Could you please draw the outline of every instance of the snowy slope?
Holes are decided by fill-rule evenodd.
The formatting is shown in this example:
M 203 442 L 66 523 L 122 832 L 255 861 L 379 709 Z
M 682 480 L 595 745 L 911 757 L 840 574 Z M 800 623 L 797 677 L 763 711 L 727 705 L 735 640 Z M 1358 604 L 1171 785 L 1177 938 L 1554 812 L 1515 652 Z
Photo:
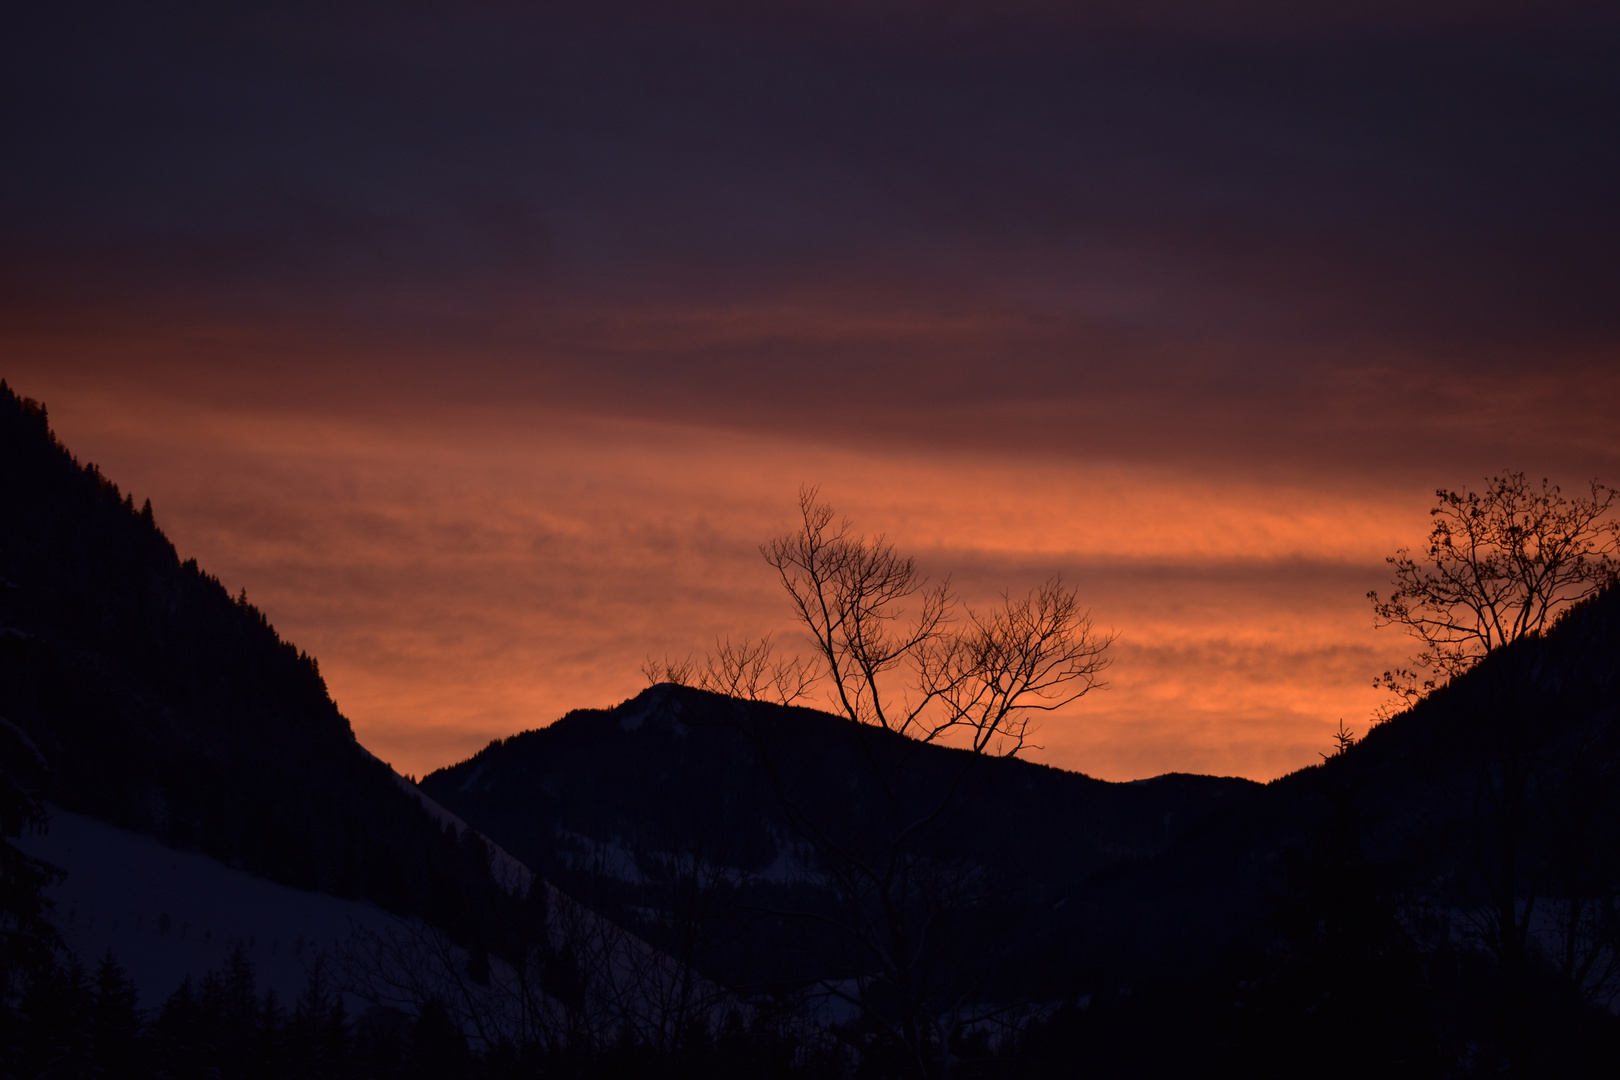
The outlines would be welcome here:
M 110 949 L 139 987 L 141 1009 L 157 1008 L 189 976 L 194 982 L 221 966 L 239 942 L 256 968 L 260 989 L 273 988 L 283 1004 L 291 1004 L 305 987 L 311 963 L 324 954 L 338 973 L 360 956 L 370 978 L 365 997 L 348 996 L 351 1011 L 362 1012 L 373 1003 L 411 1010 L 416 999 L 429 994 L 443 999 L 474 1039 L 521 1023 L 514 973 L 496 960 L 489 986 L 475 986 L 462 977 L 466 953 L 417 921 L 400 919 L 371 904 L 289 888 L 229 867 L 199 853 L 168 848 L 152 838 L 52 807 L 48 831 L 23 837 L 17 845 L 67 871 L 65 881 L 48 889 L 56 922 L 69 948 L 89 969 Z M 567 947 L 580 961 L 588 985 L 585 1024 L 603 1039 L 626 1024 L 655 1039 L 680 1007 L 719 1014 L 735 1004 L 723 990 L 697 978 L 642 941 L 547 886 L 551 913 L 549 930 L 555 947 Z M 568 1025 L 556 1002 L 537 1002 L 544 1021 L 560 1030 Z M 514 875 L 533 878 L 522 864 L 499 851 L 493 856 Z
M 66 880 L 47 891 L 55 906 L 54 919 L 70 949 L 89 967 L 110 949 L 139 986 L 141 1008 L 159 1006 L 188 976 L 195 981 L 220 966 L 239 941 L 257 969 L 260 988 L 271 987 L 288 1005 L 304 987 L 309 964 L 321 953 L 334 954 L 356 929 L 378 932 L 399 925 L 398 919 L 372 904 L 289 888 L 230 868 L 202 854 L 168 848 L 154 839 L 53 807 L 47 833 L 24 836 L 17 845 L 67 871 Z

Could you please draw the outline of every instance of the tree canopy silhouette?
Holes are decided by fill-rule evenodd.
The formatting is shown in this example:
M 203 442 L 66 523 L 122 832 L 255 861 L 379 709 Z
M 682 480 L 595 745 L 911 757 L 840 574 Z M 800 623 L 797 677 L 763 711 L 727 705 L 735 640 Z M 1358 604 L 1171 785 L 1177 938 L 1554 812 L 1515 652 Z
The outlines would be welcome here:
M 1428 549 L 1419 557 L 1405 547 L 1386 560 L 1395 570 L 1394 590 L 1385 598 L 1370 590 L 1376 626 L 1400 625 L 1422 643 L 1410 667 L 1385 671 L 1374 683 L 1394 693 L 1401 707 L 1472 667 L 1491 650 L 1542 630 L 1565 608 L 1597 593 L 1620 574 L 1620 522 L 1613 515 L 1620 491 L 1591 480 L 1588 494 L 1567 498 L 1545 478 L 1537 488 L 1519 471 L 1488 479 L 1483 492 L 1437 489 Z

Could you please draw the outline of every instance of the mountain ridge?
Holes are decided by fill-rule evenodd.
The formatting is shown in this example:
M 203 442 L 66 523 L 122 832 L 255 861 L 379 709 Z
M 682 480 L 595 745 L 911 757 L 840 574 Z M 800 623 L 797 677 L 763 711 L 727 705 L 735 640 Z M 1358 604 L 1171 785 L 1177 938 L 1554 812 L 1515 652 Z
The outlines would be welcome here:
M 1620 1050 L 1620 587 L 1565 611 L 1549 630 L 1504 647 L 1341 753 L 1268 783 L 1178 773 L 1117 784 L 1033 762 L 978 757 L 824 714 L 660 684 L 610 709 L 582 710 L 506 738 L 410 786 L 358 744 L 310 658 L 279 637 L 263 614 L 175 551 L 151 514 L 54 439 L 44 409 L 0 385 L 0 752 L 39 752 L 50 774 L 36 784 L 22 761 L 3 761 L 8 802 L 39 798 L 290 886 L 358 898 L 438 927 L 457 947 L 411 933 L 376 942 L 410 964 L 413 947 L 436 949 L 435 987 L 417 994 L 424 1032 L 441 988 L 459 986 L 500 1014 L 543 1017 L 513 1042 L 565 1074 L 579 1062 L 717 1062 L 723 1023 L 749 1024 L 736 1061 L 767 1052 L 778 1075 L 888 1075 L 898 1070 L 891 1020 L 939 1023 L 939 1056 L 1012 1075 L 1253 1075 L 1598 1075 Z M 934 952 L 897 965 L 867 916 L 923 926 Z M 890 911 L 859 880 L 886 863 L 918 890 Z M 494 868 L 527 863 L 547 888 L 527 890 Z M 9 982 L 0 1021 L 14 1038 L 17 999 Z M 933 988 L 906 1003 L 898 994 L 911 976 Z M 480 1075 L 462 1048 L 452 1075 Z
M 476 840 L 446 829 L 396 783 L 394 772 L 363 749 L 330 696 L 315 661 L 279 636 L 263 613 L 177 552 L 158 527 L 149 503 L 139 508 L 93 465 L 81 464 L 51 433 L 45 409 L 0 382 L 0 617 L 0 714 L 29 735 L 51 769 L 44 797 L 67 809 L 203 853 L 281 884 L 371 900 L 396 913 L 420 915 L 460 937 L 503 895 Z
M 562 888 L 591 897 L 636 933 L 666 946 L 668 913 L 652 896 L 655 867 L 681 851 L 702 849 L 718 871 L 749 878 L 749 886 L 727 903 L 755 906 L 814 895 L 802 836 L 784 812 L 784 797 L 840 836 L 862 831 L 849 806 L 869 807 L 878 783 L 859 762 L 868 751 L 897 766 L 903 796 L 923 806 L 961 777 L 961 793 L 947 799 L 943 831 L 927 841 L 939 858 L 970 858 L 1026 893 L 1058 900 L 1090 875 L 1121 863 L 1149 858 L 1222 801 L 1239 801 L 1261 786 L 1249 780 L 1176 774 L 1129 782 L 1111 782 L 1021 759 L 987 759 L 956 748 L 922 745 L 885 731 L 855 729 L 847 720 L 813 709 L 739 700 L 664 683 L 608 710 L 576 710 L 551 725 L 494 741 L 474 756 L 422 778 L 423 790 Z M 710 976 L 750 983 L 766 977 L 756 966 L 734 955 Z M 781 952 L 786 946 L 763 939 L 751 943 L 755 953 Z

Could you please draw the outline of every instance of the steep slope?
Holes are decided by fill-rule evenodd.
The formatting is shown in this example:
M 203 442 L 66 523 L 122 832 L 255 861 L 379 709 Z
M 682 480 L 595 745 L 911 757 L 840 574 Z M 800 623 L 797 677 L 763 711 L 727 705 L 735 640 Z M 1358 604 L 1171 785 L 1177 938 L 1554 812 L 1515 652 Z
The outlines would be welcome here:
M 370 900 L 394 912 L 420 914 L 458 936 L 472 935 L 487 912 L 505 902 L 481 841 L 441 826 L 384 765 L 365 752 L 330 698 L 314 661 L 280 638 L 261 613 L 190 561 L 182 562 L 146 507 L 138 508 L 94 467 L 80 465 L 50 434 L 44 409 L 0 384 L 0 714 L 26 732 L 45 757 L 51 774 L 43 797 L 68 810 L 149 835 L 289 886 Z
M 256 969 L 260 986 L 274 990 L 282 1001 L 294 1002 L 307 985 L 309 965 L 320 955 L 333 965 L 355 932 L 384 933 L 396 920 L 372 904 L 289 888 L 226 866 L 200 853 L 168 848 L 152 838 L 67 811 L 52 812 L 49 831 L 24 837 L 20 846 L 65 871 L 64 878 L 47 889 L 65 945 L 90 970 L 110 950 L 133 979 L 143 1008 L 156 1008 L 187 979 L 198 985 L 207 973 L 223 968 L 234 949 L 240 948 Z

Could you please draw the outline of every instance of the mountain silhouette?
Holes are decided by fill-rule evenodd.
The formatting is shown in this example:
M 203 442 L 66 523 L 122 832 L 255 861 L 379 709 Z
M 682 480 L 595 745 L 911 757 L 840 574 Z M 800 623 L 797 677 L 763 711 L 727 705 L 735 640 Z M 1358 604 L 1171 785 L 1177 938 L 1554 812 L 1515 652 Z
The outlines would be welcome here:
M 445 1076 L 1604 1076 L 1620 1058 L 1620 595 L 1616 586 L 1565 612 L 1546 633 L 1515 641 L 1333 757 L 1272 782 L 1175 774 L 1120 784 L 1021 760 L 978 757 L 821 713 L 660 684 L 611 709 L 582 710 L 491 745 L 411 787 L 359 746 L 310 657 L 280 638 L 260 611 L 173 549 L 152 515 L 54 439 L 43 407 L 0 384 L 0 1063 L 17 1076 L 55 1069 L 76 1075 Z M 448 980 L 351 1019 L 315 975 L 291 1019 L 254 990 L 252 963 L 239 948 L 222 972 L 174 991 L 149 1018 L 111 956 L 91 980 L 60 952 L 38 898 L 54 872 L 12 841 L 51 806 L 84 859 L 114 848 L 134 877 L 168 867 L 206 893 L 192 908 L 263 903 L 263 880 L 294 889 L 277 902 L 339 919 L 344 898 L 413 918 L 372 937 L 410 974 L 436 962 Z M 446 985 L 476 997 L 500 1035 L 440 991 Z M 120 891 L 119 871 L 78 864 L 105 895 Z
M 1086 1053 L 1100 1075 L 1226 1075 L 1405 1076 L 1468 1075 L 1605 1076 L 1620 1049 L 1620 647 L 1620 590 L 1613 586 L 1564 614 L 1548 632 L 1506 646 L 1405 712 L 1377 726 L 1346 752 L 1286 776 L 1194 823 L 1158 856 L 1096 875 L 1076 894 L 1077 971 L 1091 971 L 1091 1008 L 1063 1013 L 1025 1047 L 1032 1056 Z M 1153 1041 L 1151 1031 L 1178 1030 L 1175 1041 Z
M 882 820 L 881 802 L 892 793 L 924 807 L 964 776 L 948 808 L 910 851 L 959 879 L 987 883 L 970 905 L 927 915 L 961 939 L 952 961 L 971 969 L 977 994 L 1040 1006 L 1012 1058 L 1087 1062 L 1096 1075 L 1434 1075 L 1496 1071 L 1527 1075 L 1581 1075 L 1620 1046 L 1620 730 L 1620 591 L 1613 587 L 1564 614 L 1547 634 L 1514 643 L 1337 755 L 1268 784 L 1179 774 L 1121 785 L 1018 760 L 968 761 L 964 752 L 915 743 L 814 710 L 742 701 L 662 684 L 613 709 L 577 711 L 546 728 L 513 736 L 422 780 L 431 795 L 574 894 L 725 983 L 762 987 L 836 982 L 858 971 L 862 960 L 815 923 L 837 921 L 839 880 L 806 829 L 853 847 Z
M 814 710 L 732 698 L 664 683 L 613 709 L 575 711 L 547 727 L 496 741 L 466 761 L 423 778 L 424 791 L 559 886 L 622 921 L 649 941 L 676 952 L 680 933 L 708 928 L 724 943 L 692 959 L 721 982 L 754 984 L 833 977 L 839 964 L 801 939 L 804 928 L 770 915 L 774 910 L 827 904 L 813 856 L 792 816 L 797 812 L 852 845 L 869 829 L 878 804 L 892 794 L 925 812 L 945 803 L 916 849 L 930 860 L 964 864 L 955 873 L 988 874 L 1028 910 L 1020 928 L 999 945 L 1002 966 L 1016 966 L 1028 980 L 1057 985 L 1055 962 L 1069 922 L 1065 900 L 1093 875 L 1163 853 L 1189 827 L 1224 805 L 1250 798 L 1261 786 L 1243 779 L 1172 775 L 1122 785 L 1018 759 L 983 759 L 963 750 L 923 744 Z M 693 928 L 675 907 L 683 902 L 674 866 L 703 860 L 725 884 L 704 898 L 707 922 L 735 924 Z M 896 792 L 882 791 L 871 758 L 881 759 L 883 776 L 904 776 Z
M 364 751 L 328 694 L 315 661 L 280 638 L 262 613 L 189 560 L 182 562 L 145 505 L 139 508 L 93 465 L 80 464 L 50 433 L 45 409 L 0 383 L 0 714 L 31 738 L 49 771 L 42 797 L 65 809 L 200 852 L 278 883 L 372 901 L 391 911 L 420 915 L 460 937 L 472 933 L 482 913 L 504 894 L 489 869 L 487 852 L 441 826 L 383 764 Z

